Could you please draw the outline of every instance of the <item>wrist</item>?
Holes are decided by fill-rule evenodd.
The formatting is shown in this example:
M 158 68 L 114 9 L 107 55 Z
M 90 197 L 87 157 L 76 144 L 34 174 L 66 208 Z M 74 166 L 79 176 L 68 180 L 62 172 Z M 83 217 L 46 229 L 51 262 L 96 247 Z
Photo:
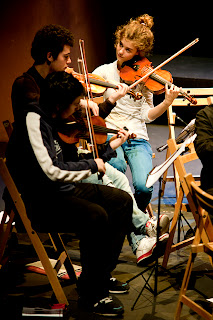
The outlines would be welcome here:
M 111 95 L 108 99 L 107 97 L 107 101 L 114 106 L 116 105 L 116 99 L 112 96 Z
M 168 100 L 165 98 L 162 103 L 163 107 L 167 109 L 172 103 L 172 101 Z

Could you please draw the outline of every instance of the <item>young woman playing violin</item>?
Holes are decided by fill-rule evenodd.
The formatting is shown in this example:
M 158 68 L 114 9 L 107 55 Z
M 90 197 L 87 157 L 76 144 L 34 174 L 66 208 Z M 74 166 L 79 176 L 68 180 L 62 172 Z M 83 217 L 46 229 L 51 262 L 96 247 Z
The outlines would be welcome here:
M 121 147 L 117 149 L 117 157 L 110 160 L 110 164 L 122 172 L 126 172 L 127 164 L 130 166 L 135 194 L 136 200 L 140 209 L 144 210 L 150 201 L 152 193 L 152 188 L 147 189 L 145 185 L 148 173 L 152 170 L 152 151 L 147 132 L 146 123 L 153 121 L 165 112 L 179 93 L 179 88 L 173 85 L 169 87 L 166 83 L 165 90 L 165 100 L 154 108 L 153 101 L 153 93 L 147 89 L 144 84 L 141 83 L 136 86 L 135 91 L 143 94 L 142 100 L 134 100 L 131 96 L 127 95 L 117 101 L 116 105 L 105 119 L 107 127 L 112 128 L 118 128 L 126 126 L 130 132 L 136 134 L 138 138 L 131 140 L 131 144 L 125 142 Z M 93 71 L 93 73 L 101 76 L 108 81 L 113 80 L 117 82 L 121 81 L 120 74 L 124 65 L 132 61 L 144 58 L 152 50 L 153 46 L 154 38 L 152 30 L 153 22 L 153 18 L 147 14 L 143 14 L 134 20 L 132 19 L 125 25 L 118 28 L 115 34 L 115 44 L 117 60 L 111 63 L 100 66 Z M 105 100 L 111 93 L 112 89 L 108 89 L 104 95 Z

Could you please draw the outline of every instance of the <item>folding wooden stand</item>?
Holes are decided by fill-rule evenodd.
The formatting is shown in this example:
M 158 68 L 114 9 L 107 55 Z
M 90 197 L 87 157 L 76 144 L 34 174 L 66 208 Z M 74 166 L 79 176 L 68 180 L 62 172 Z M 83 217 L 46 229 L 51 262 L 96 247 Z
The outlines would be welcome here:
M 213 227 L 208 212 L 213 210 L 213 197 L 205 192 L 197 186 L 191 174 L 185 175 L 185 182 L 187 185 L 195 208 L 198 216 L 196 220 L 197 224 L 197 229 L 195 237 L 192 245 L 190 254 L 186 268 L 182 284 L 178 301 L 177 308 L 175 316 L 175 320 L 181 319 L 180 317 L 183 305 L 184 304 L 186 305 L 203 318 L 209 320 L 213 320 L 213 314 L 204 309 L 202 306 L 195 302 L 186 295 L 187 290 L 192 270 L 194 263 L 196 257 L 199 252 L 205 252 L 209 257 L 212 266 L 213 250 Z
M 57 273 L 62 265 L 64 265 L 71 280 L 76 282 L 76 275 L 71 261 L 68 255 L 62 240 L 58 233 L 50 233 L 55 249 L 59 257 L 54 268 L 52 266 L 46 251 L 36 231 L 32 228 L 31 223 L 27 215 L 25 206 L 21 197 L 9 172 L 5 163 L 4 159 L 0 158 L 0 174 L 10 194 L 12 207 L 11 212 L 7 212 L 11 220 L 10 227 L 8 227 L 8 232 L 10 231 L 12 222 L 15 214 L 19 214 L 28 235 L 39 258 L 43 266 L 53 290 L 56 297 L 59 303 L 69 304 L 58 278 Z M 1 250 L 4 251 L 5 239 L 1 245 Z
M 162 266 L 166 268 L 168 261 L 169 256 L 171 252 L 175 251 L 192 243 L 194 237 L 181 241 L 175 244 L 173 242 L 174 236 L 180 213 L 182 209 L 182 204 L 184 193 L 189 203 L 190 209 L 192 205 L 190 196 L 188 188 L 184 180 L 184 176 L 186 175 L 186 171 L 184 165 L 186 163 L 190 161 L 198 159 L 197 155 L 194 148 L 194 143 L 187 146 L 189 148 L 189 152 L 183 155 L 178 156 L 174 163 L 178 176 L 180 183 L 180 187 L 178 196 L 177 201 L 175 205 L 175 209 L 170 228 L 169 235 L 166 248 L 164 255 Z M 175 139 L 168 140 L 169 150 L 173 153 L 178 149 L 178 145 L 176 144 Z M 194 215 L 194 219 L 196 220 L 198 216 Z

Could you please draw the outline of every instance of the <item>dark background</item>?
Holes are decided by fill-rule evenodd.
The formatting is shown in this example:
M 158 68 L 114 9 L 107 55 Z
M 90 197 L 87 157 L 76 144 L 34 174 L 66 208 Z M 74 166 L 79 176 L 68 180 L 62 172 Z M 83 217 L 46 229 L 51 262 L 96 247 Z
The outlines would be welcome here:
M 118 25 L 125 24 L 130 18 L 134 18 L 144 13 L 148 13 L 154 17 L 154 28 L 155 42 L 153 52 L 149 58 L 155 66 L 169 56 L 173 54 L 198 37 L 200 41 L 166 66 L 165 68 L 171 72 L 175 83 L 183 87 L 207 87 L 212 86 L 213 73 L 212 50 L 212 13 L 211 2 L 207 1 L 198 2 L 176 1 L 165 1 L 161 2 L 151 1 L 147 2 L 139 1 L 133 1 L 67 0 L 19 0 L 13 0 L 1 3 L 0 20 L 0 36 L 1 46 L 0 55 L 1 59 L 0 96 L 0 141 L 8 140 L 1 122 L 6 119 L 13 121 L 10 96 L 12 83 L 16 77 L 24 72 L 32 65 L 33 61 L 30 56 L 31 43 L 37 30 L 46 24 L 53 23 L 60 24 L 68 28 L 73 32 L 76 42 L 72 52 L 72 66 L 77 70 L 77 59 L 79 55 L 78 39 L 85 39 L 85 44 L 87 61 L 89 73 L 100 64 L 112 62 L 115 58 L 114 41 L 113 35 Z M 156 103 L 163 98 L 163 94 L 159 97 L 155 97 Z
M 147 13 L 154 17 L 154 27 L 155 43 L 153 53 L 171 55 L 196 38 L 200 38 L 200 42 L 183 54 L 187 56 L 208 57 L 212 58 L 211 46 L 212 28 L 212 12 L 210 2 L 200 2 L 196 4 L 190 1 L 191 4 L 187 1 L 169 1 L 157 2 L 149 1 L 149 4 L 142 1 L 131 1 L 131 5 L 120 5 L 120 1 L 115 1 L 101 2 L 100 9 L 103 13 L 103 24 L 102 28 L 104 33 L 104 39 L 107 44 L 107 58 L 110 62 L 114 57 L 112 46 L 113 45 L 112 36 L 115 31 L 117 26 L 125 23 L 132 17 L 134 18 L 144 13 Z M 98 1 L 92 1 L 94 4 Z

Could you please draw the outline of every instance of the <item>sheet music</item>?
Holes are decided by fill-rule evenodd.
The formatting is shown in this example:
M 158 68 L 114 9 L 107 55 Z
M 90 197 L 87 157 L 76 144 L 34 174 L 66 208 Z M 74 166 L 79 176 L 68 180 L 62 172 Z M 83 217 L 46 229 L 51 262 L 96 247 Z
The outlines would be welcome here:
M 169 167 L 184 150 L 186 145 L 192 143 L 195 139 L 197 135 L 195 133 L 194 135 L 185 140 L 186 141 L 182 144 L 180 148 L 175 151 L 165 162 L 160 165 L 156 167 L 151 171 L 150 172 L 147 178 L 146 185 L 147 188 L 149 188 L 154 185 L 154 184 Z

